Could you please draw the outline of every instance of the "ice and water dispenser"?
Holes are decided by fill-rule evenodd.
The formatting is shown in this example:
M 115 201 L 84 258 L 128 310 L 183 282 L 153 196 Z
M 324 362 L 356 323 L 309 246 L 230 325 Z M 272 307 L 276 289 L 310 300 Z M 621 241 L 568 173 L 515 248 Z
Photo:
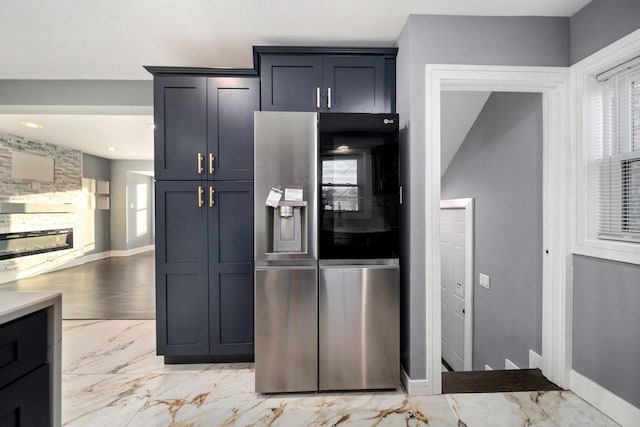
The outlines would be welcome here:
M 306 248 L 307 244 L 306 240 L 307 202 L 302 200 L 303 196 L 303 190 L 296 188 L 286 188 L 284 192 L 284 200 L 282 200 L 283 191 L 278 188 L 272 188 L 266 203 L 266 208 L 270 211 L 267 217 L 271 223 L 269 227 L 271 232 L 270 240 L 271 246 L 268 251 L 274 253 L 306 253 Z

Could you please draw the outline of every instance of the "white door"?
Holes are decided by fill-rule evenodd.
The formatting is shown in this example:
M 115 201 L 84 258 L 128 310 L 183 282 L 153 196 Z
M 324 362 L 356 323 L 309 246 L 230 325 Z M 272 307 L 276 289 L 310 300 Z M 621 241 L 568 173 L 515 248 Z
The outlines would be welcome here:
M 465 258 L 465 209 L 461 208 L 441 209 L 441 281 L 442 349 L 442 358 L 456 371 L 463 371 L 465 366 L 464 360 L 465 350 L 465 275 L 466 271 Z

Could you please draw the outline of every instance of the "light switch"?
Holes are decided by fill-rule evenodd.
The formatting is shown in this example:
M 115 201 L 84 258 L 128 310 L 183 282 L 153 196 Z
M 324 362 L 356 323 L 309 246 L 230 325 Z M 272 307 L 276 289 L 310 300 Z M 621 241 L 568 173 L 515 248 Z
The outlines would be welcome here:
M 480 273 L 479 278 L 479 282 L 480 286 L 486 288 L 486 289 L 490 289 L 490 277 L 487 275 Z

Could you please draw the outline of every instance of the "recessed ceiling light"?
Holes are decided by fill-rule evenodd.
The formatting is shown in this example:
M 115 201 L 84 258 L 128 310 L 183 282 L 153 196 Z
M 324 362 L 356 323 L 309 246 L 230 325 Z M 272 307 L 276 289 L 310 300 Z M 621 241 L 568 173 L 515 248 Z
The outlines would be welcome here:
M 42 128 L 43 126 L 36 123 L 30 122 L 21 122 L 20 124 L 23 126 L 30 128 L 37 129 Z
M 111 152 L 115 152 L 116 150 L 116 148 L 114 147 L 106 147 L 106 150 Z

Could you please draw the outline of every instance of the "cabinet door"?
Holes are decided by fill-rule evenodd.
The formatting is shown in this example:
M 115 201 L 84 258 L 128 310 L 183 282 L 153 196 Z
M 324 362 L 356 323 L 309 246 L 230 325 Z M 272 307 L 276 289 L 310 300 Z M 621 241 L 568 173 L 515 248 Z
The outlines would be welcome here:
M 320 111 L 322 104 L 323 71 L 322 67 L 323 61 L 321 55 L 262 55 L 261 60 L 261 109 L 267 111 Z M 320 100 L 317 96 L 320 91 Z
M 253 260 L 253 182 L 213 182 L 215 204 L 210 210 L 209 246 L 210 326 L 211 354 L 217 355 L 226 354 L 242 355 L 253 354 L 254 331 L 253 326 L 254 295 Z
M 253 180 L 253 160 L 254 156 L 253 143 L 253 112 L 259 110 L 259 81 L 258 77 L 234 78 L 208 78 L 208 150 L 206 166 L 209 179 L 220 180 Z
M 50 401 L 49 364 L 46 363 L 3 388 L 0 388 L 0 426 L 5 427 L 43 427 L 50 426 L 55 424 L 51 418 Z
M 381 56 L 324 56 L 324 77 L 325 91 L 324 95 L 327 99 L 326 111 L 339 112 L 382 113 L 387 112 L 385 96 L 385 59 Z
M 198 180 L 205 176 L 205 161 L 199 162 L 198 153 L 206 158 L 207 140 L 206 115 L 206 77 L 157 77 L 154 82 L 155 164 L 155 178 L 161 180 Z M 197 168 L 201 162 L 202 172 Z
M 203 186 L 202 204 L 199 208 L 198 188 L 201 183 L 197 181 L 157 181 L 156 186 L 156 304 L 157 344 L 158 354 L 169 355 L 205 355 L 209 353 L 208 328 L 207 221 L 208 208 L 206 191 Z

